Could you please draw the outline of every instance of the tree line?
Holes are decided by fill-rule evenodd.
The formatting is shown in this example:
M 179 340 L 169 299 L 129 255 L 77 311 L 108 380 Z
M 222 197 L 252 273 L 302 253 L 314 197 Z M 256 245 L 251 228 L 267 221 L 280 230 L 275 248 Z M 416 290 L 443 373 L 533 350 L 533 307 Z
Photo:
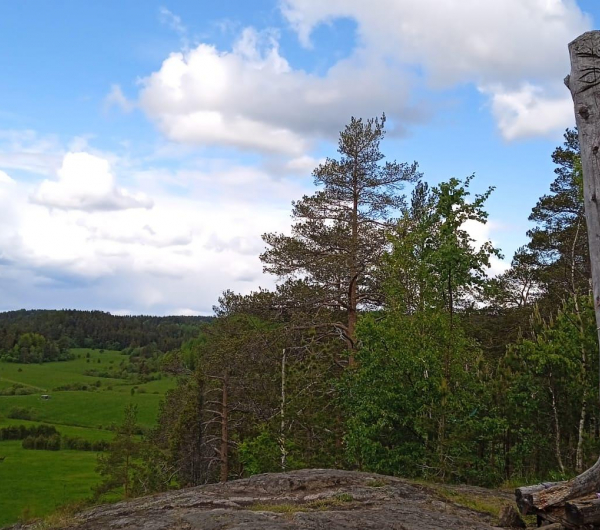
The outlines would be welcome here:
M 210 321 L 212 317 L 178 316 L 161 317 L 149 316 L 117 316 L 99 311 L 57 310 L 21 310 L 0 313 L 0 360 L 27 363 L 35 363 L 69 359 L 69 348 L 88 348 L 137 351 L 151 349 L 162 352 L 166 352 L 180 347 L 182 343 L 196 336 L 200 325 L 204 322 Z

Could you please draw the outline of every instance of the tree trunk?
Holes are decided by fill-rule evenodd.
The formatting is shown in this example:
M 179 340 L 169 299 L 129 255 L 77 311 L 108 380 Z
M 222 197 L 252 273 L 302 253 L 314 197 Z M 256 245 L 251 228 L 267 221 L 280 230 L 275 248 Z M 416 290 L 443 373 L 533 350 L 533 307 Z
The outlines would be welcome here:
M 281 463 L 281 471 L 286 472 L 287 462 L 286 433 L 285 434 L 286 426 L 285 414 L 286 400 L 286 349 L 284 348 L 282 353 L 281 372 L 281 398 L 280 407 L 280 435 L 279 439 Z
M 348 346 L 349 352 L 348 365 L 352 368 L 355 364 L 356 338 L 356 330 L 358 306 L 358 248 L 358 223 L 359 212 L 358 205 L 359 199 L 357 165 L 356 162 L 353 171 L 353 201 L 351 225 L 351 239 L 352 237 L 351 250 L 350 277 L 348 307 Z
M 596 320 L 600 340 L 600 176 L 600 31 L 586 32 L 568 45 L 571 61 L 571 74 L 564 80 L 571 92 L 574 103 L 576 122 L 578 129 L 583 173 L 584 201 L 591 265 L 593 295 Z
M 574 103 L 576 122 L 578 129 L 583 174 L 584 202 L 590 254 L 594 305 L 600 343 L 600 158 L 600 30 L 585 33 L 569 44 L 571 71 L 565 82 L 571 93 Z M 591 468 L 573 479 L 547 488 L 543 485 L 521 488 L 516 491 L 517 501 L 522 510 L 543 510 L 568 500 L 578 498 L 600 490 L 600 458 Z
M 220 481 L 222 482 L 226 482 L 229 474 L 228 455 L 229 438 L 228 435 L 228 389 L 229 375 L 226 370 L 222 383 L 222 393 L 221 428 L 221 441 L 220 456 L 221 460 Z
M 587 402 L 585 396 L 584 398 L 581 409 L 578 431 L 578 439 L 576 453 L 576 462 L 575 469 L 579 473 L 583 471 L 583 446 L 585 429 L 585 425 L 587 406 Z
M 559 421 L 554 389 L 550 384 L 549 390 L 551 395 L 552 401 L 552 405 L 553 415 L 555 426 L 555 452 L 557 460 L 561 473 L 565 474 L 565 469 L 562 461 L 561 448 L 560 425 Z

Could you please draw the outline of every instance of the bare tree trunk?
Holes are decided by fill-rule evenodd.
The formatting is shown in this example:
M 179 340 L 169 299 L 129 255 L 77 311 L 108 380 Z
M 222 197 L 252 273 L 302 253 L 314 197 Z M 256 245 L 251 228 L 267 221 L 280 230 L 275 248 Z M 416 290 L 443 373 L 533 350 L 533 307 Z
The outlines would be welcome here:
M 279 440 L 281 460 L 281 470 L 286 472 L 287 462 L 286 436 L 285 432 L 286 426 L 285 414 L 286 400 L 286 349 L 284 348 L 282 353 L 281 372 L 281 392 L 280 415 L 280 435 Z
M 584 396 L 584 398 L 581 409 L 578 431 L 578 438 L 576 454 L 576 462 L 575 467 L 577 472 L 580 473 L 583 471 L 583 451 L 584 431 L 587 408 L 587 402 Z
M 560 426 L 557 409 L 554 389 L 550 385 L 549 389 L 551 394 L 552 402 L 552 407 L 555 426 L 555 450 L 556 456 L 560 470 L 564 475 L 565 469 L 562 460 L 561 449 Z
M 226 371 L 222 381 L 222 396 L 221 425 L 221 442 L 220 455 L 221 461 L 220 482 L 226 482 L 229 474 L 228 455 L 229 442 L 228 429 L 228 389 L 229 375 L 227 371 Z
M 348 342 L 349 352 L 348 365 L 351 367 L 355 365 L 356 337 L 356 330 L 358 306 L 358 266 L 357 262 L 358 246 L 358 223 L 359 219 L 358 198 L 358 177 L 356 163 L 353 172 L 353 202 L 351 226 L 351 230 L 352 246 L 351 250 L 350 277 L 348 307 Z
M 586 32 L 568 45 L 571 59 L 571 74 L 565 80 L 573 98 L 580 145 L 584 188 L 584 202 L 590 254 L 594 305 L 600 344 L 600 179 L 600 31 Z

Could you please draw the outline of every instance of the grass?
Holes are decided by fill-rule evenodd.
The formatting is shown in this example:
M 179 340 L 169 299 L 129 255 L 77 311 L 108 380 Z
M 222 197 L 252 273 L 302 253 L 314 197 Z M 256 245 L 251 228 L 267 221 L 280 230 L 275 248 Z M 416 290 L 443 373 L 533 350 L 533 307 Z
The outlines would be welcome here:
M 155 423 L 159 405 L 163 395 L 149 394 L 136 394 L 132 395 L 116 392 L 65 391 L 51 394 L 51 400 L 43 400 L 36 394 L 21 396 L 0 396 L 0 414 L 6 416 L 15 407 L 31 408 L 34 412 L 34 419 L 42 422 L 63 425 L 97 428 L 104 428 L 114 423 L 119 423 L 122 419 L 124 407 L 129 403 L 138 404 L 138 423 L 144 427 L 150 427 Z
M 53 424 L 62 435 L 85 438 L 91 441 L 113 439 L 114 433 L 108 427 L 121 421 L 124 408 L 130 402 L 138 405 L 138 424 L 147 428 L 155 424 L 160 401 L 166 392 L 176 384 L 175 379 L 167 377 L 139 385 L 133 384 L 130 380 L 87 376 L 84 372 L 93 368 L 103 370 L 119 367 L 121 363 L 128 364 L 129 358 L 119 352 L 82 349 L 74 349 L 75 360 L 40 364 L 0 363 L 0 388 L 21 384 L 37 390 L 35 394 L 20 396 L 0 396 L 0 428 L 10 425 L 46 423 Z M 22 520 L 47 516 L 62 505 L 80 502 L 90 497 L 92 487 L 100 480 L 95 471 L 97 454 L 92 452 L 23 450 L 20 441 L 0 441 L 0 457 L 7 457 L 0 464 L 0 527 Z M 13 407 L 31 408 L 34 421 L 6 418 Z M 77 383 L 88 384 L 91 388 L 99 379 L 100 387 L 87 391 L 54 391 L 55 387 Z M 45 520 L 43 528 L 60 527 L 60 520 L 70 516 L 64 508 Z M 47 393 L 52 397 L 48 400 L 42 400 L 39 395 Z
M 7 457 L 0 465 L 0 526 L 16 522 L 19 518 L 40 517 L 54 510 L 60 505 L 72 500 L 83 499 L 90 496 L 90 488 L 99 481 L 95 470 L 97 453 L 76 451 L 43 451 L 23 450 L 19 441 L 0 442 L 0 455 Z
M 63 435 L 83 438 L 90 441 L 110 440 L 114 437 L 114 433 L 108 430 L 104 429 L 89 428 L 67 425 L 55 425 L 58 431 Z M 0 428 L 6 427 L 12 425 L 21 425 L 34 426 L 45 422 L 0 418 Z M 0 455 L 2 455 L 3 442 L 0 442 Z
M 0 383 L 5 387 L 10 386 L 15 383 L 19 383 L 39 389 L 45 392 L 49 392 L 54 388 L 65 384 L 80 383 L 94 384 L 99 378 L 83 375 L 83 372 L 90 369 L 105 369 L 124 360 L 128 363 L 128 358 L 119 352 L 107 351 L 101 354 L 97 350 L 75 349 L 71 352 L 80 357 L 70 361 L 38 364 L 0 363 Z M 122 379 L 102 379 L 102 383 L 106 385 L 124 383 Z M 87 363 L 86 354 L 90 352 L 90 363 Z M 110 364 L 111 359 L 114 364 Z
M 502 509 L 507 503 L 506 499 L 492 496 L 482 496 L 472 493 L 468 494 L 443 487 L 443 486 L 428 484 L 433 489 L 442 497 L 448 501 L 482 513 L 486 513 L 498 518 Z

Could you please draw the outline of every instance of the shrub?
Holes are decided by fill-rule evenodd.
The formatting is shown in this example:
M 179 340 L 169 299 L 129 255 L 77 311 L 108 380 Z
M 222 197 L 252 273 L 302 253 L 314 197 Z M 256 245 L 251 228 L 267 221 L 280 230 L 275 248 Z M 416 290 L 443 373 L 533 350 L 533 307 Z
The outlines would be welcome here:
M 28 437 L 46 436 L 47 437 L 59 433 L 54 426 L 43 424 L 39 425 L 30 426 L 22 425 L 13 425 L 0 429 L 0 441 L 15 440 L 22 440 Z
M 13 407 L 8 411 L 7 417 L 12 419 L 31 420 L 35 419 L 35 412 L 32 408 L 18 407 Z

